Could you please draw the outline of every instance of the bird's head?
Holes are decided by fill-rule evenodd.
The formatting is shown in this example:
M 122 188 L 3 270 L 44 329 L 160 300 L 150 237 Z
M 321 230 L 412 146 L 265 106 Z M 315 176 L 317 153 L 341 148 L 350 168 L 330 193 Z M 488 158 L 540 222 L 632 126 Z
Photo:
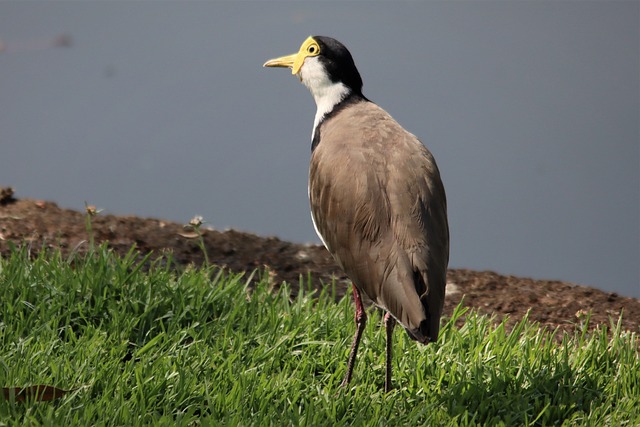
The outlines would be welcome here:
M 344 45 L 333 38 L 321 36 L 310 36 L 302 44 L 297 53 L 269 60 L 265 63 L 263 67 L 283 67 L 292 69 L 292 75 L 297 75 L 313 94 L 317 102 L 326 91 L 333 91 L 337 88 L 341 88 L 346 92 L 362 95 L 362 80 L 350 53 Z

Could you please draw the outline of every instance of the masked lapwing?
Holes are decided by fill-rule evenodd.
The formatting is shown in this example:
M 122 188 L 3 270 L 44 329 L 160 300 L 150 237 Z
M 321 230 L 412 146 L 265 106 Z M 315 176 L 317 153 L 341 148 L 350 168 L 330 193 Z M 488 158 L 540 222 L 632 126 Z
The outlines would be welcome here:
M 311 92 L 318 107 L 313 127 L 308 190 L 314 226 L 322 242 L 352 281 L 352 290 L 356 308 L 355 318 L 356 329 L 342 386 L 350 382 L 360 341 L 367 319 L 361 297 L 362 292 L 386 312 L 384 322 L 387 336 L 385 390 L 391 389 L 392 333 L 397 320 L 412 339 L 424 344 L 437 340 L 444 302 L 449 250 L 449 235 L 445 192 L 433 155 L 415 136 L 404 129 L 384 110 L 363 95 L 361 77 L 347 48 L 335 39 L 321 36 L 313 36 L 306 39 L 297 53 L 267 61 L 264 67 L 288 67 Z

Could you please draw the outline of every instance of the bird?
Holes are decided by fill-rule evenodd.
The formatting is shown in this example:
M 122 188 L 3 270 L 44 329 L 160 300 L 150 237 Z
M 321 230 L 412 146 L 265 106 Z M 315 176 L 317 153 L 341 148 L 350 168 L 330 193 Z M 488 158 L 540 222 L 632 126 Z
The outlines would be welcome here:
M 262 66 L 289 68 L 311 92 L 317 108 L 312 130 L 308 193 L 314 227 L 321 241 L 352 282 L 356 327 L 341 388 L 345 387 L 351 382 L 358 349 L 367 320 L 362 293 L 385 312 L 383 319 L 386 332 L 385 393 L 392 389 L 392 341 L 395 324 L 399 323 L 413 340 L 425 344 L 437 341 L 444 304 L 449 251 L 449 233 L 446 196 L 440 173 L 433 156 L 417 137 L 407 131 L 388 113 L 362 94 L 363 81 L 350 52 L 341 42 L 327 36 L 310 36 L 302 44 L 297 53 L 269 60 Z

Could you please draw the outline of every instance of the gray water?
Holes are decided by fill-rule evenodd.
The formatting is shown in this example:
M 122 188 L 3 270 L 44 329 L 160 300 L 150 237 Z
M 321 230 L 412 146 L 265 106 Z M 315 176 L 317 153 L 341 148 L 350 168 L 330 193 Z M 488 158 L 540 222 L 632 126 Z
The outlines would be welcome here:
M 404 127 L 419 137 L 436 156 L 448 194 L 451 234 L 451 266 L 541 278 L 566 280 L 640 298 L 640 240 L 639 76 L 640 2 L 131 2 L 32 2 L 2 1 L 0 7 L 0 135 L 0 184 L 16 187 L 17 197 L 53 200 L 65 207 L 81 209 L 86 201 L 114 214 L 135 214 L 185 222 L 198 213 L 219 230 L 230 227 L 299 242 L 318 242 L 309 217 L 306 185 L 311 129 L 316 107 L 308 91 L 286 70 L 261 68 L 266 59 L 294 52 L 310 33 L 336 37 L 349 47 L 365 81 L 364 94 L 390 112 Z M 71 39 L 70 47 L 56 47 L 55 38 L 63 33 Z

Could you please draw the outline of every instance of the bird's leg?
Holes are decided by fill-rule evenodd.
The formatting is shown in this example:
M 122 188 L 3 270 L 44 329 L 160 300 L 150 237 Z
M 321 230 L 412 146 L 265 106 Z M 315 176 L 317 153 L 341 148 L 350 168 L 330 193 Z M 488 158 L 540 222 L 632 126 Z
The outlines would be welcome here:
M 355 314 L 356 330 L 349 355 L 346 374 L 341 384 L 341 387 L 348 385 L 351 379 L 355 363 L 356 355 L 362 334 L 365 328 L 367 317 L 363 307 L 359 291 L 353 283 L 352 288 L 353 296 L 356 308 Z
M 393 332 L 396 322 L 395 318 L 387 312 L 384 317 L 384 323 L 386 331 L 386 364 L 385 387 L 385 393 L 389 392 L 392 387 L 391 380 L 392 382 L 392 356 L 393 336 Z

